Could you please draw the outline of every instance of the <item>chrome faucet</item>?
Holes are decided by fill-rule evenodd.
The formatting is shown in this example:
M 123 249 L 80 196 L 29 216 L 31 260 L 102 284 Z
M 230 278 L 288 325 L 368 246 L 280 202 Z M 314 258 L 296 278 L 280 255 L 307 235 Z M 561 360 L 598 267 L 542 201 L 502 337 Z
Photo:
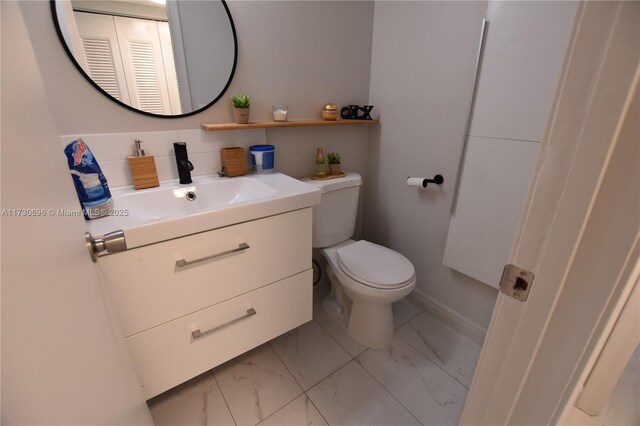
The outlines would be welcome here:
M 188 160 L 187 148 L 185 142 L 177 142 L 173 144 L 174 148 L 175 154 L 179 177 L 179 184 L 188 184 L 192 183 L 191 174 L 190 172 L 194 170 L 193 164 Z

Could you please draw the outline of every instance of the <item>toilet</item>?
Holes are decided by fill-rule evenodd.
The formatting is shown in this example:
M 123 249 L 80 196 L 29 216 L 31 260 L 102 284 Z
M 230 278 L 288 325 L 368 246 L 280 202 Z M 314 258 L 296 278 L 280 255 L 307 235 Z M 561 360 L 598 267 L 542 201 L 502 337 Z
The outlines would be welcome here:
M 304 182 L 321 189 L 321 203 L 313 207 L 313 247 L 318 248 L 327 262 L 326 272 L 331 284 L 331 291 L 323 301 L 323 306 L 327 313 L 345 328 L 349 336 L 357 342 L 370 348 L 387 348 L 391 346 L 394 335 L 392 304 L 408 295 L 416 286 L 415 270 L 411 262 L 404 256 L 390 249 L 364 240 L 356 241 L 351 239 L 354 233 L 360 188 L 363 182 L 358 173 L 349 173 L 343 178 L 323 180 L 302 179 Z

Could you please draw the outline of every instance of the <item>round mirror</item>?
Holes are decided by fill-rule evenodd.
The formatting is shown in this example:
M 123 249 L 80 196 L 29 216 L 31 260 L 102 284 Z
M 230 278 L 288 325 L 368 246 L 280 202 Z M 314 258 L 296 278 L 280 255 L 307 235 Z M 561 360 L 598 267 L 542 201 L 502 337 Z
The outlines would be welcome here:
M 188 116 L 200 112 L 215 103 L 226 91 L 233 77 L 237 59 L 237 42 L 234 24 L 227 5 L 224 0 L 51 0 L 52 15 L 59 38 L 72 61 L 80 72 L 103 94 L 124 107 L 149 116 L 172 118 Z

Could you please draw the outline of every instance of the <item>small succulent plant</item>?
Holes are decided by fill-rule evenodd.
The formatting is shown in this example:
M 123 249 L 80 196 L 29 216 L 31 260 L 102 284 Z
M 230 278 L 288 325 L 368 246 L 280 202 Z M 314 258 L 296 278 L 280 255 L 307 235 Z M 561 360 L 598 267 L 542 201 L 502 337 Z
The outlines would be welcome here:
M 231 95 L 231 100 L 235 108 L 249 108 L 250 106 L 250 96 L 242 94 L 235 94 Z
M 336 152 L 332 152 L 327 155 L 329 164 L 340 164 L 340 154 Z

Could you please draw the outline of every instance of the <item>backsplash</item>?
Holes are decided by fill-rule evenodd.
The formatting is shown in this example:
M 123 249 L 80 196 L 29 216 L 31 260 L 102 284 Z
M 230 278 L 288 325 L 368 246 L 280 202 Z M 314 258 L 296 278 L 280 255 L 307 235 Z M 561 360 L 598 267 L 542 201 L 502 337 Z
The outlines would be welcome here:
M 68 143 L 78 138 L 82 138 L 92 151 L 99 163 L 110 187 L 132 185 L 132 182 L 127 157 L 134 154 L 134 139 L 140 139 L 146 154 L 154 156 L 159 180 L 178 179 L 173 146 L 174 142 L 182 141 L 187 143 L 189 159 L 194 165 L 193 176 L 213 174 L 221 170 L 220 149 L 226 147 L 239 146 L 247 149 L 250 145 L 266 143 L 265 129 L 257 129 L 237 131 L 208 132 L 200 129 L 172 130 L 171 131 L 66 135 L 60 136 L 61 148 L 61 162 L 63 158 L 62 150 Z

